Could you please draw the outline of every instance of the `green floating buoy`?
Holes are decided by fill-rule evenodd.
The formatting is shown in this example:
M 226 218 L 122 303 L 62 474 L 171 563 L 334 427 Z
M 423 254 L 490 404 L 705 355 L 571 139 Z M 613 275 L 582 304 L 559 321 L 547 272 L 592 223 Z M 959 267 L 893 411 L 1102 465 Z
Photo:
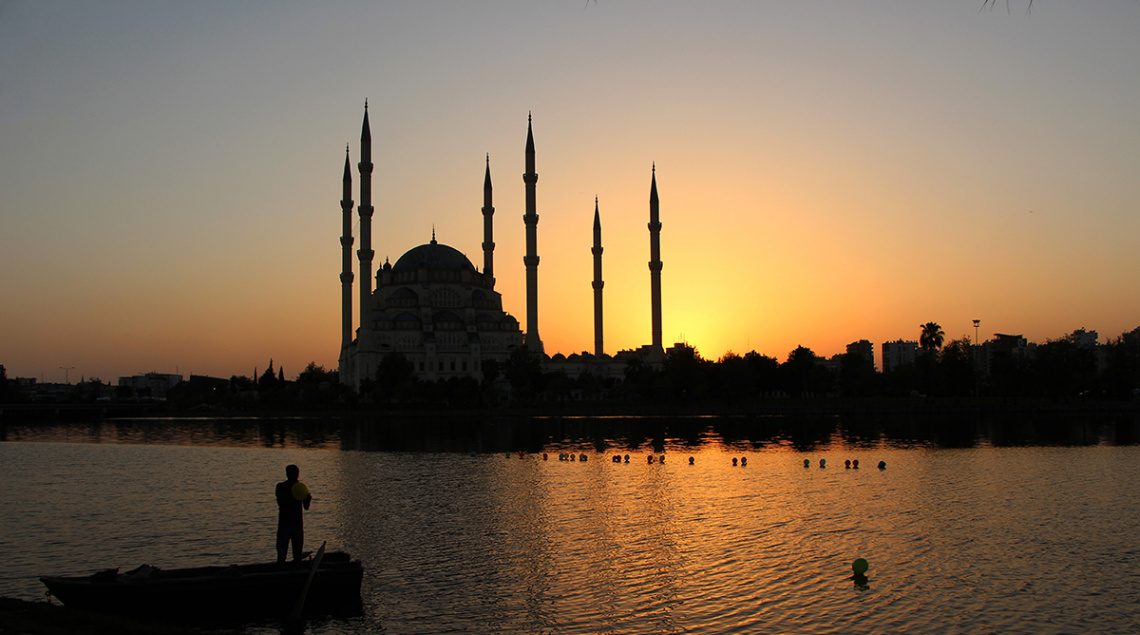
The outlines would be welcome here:
M 857 558 L 852 564 L 852 569 L 855 574 L 860 576 L 865 574 L 869 568 L 869 564 L 867 560 L 863 558 Z

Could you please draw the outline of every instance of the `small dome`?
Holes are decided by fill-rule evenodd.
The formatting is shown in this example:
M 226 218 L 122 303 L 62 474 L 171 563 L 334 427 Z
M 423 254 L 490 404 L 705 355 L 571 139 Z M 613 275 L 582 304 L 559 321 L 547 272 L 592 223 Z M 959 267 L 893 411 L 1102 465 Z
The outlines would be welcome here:
M 465 255 L 454 248 L 434 242 L 421 245 L 410 250 L 400 257 L 392 268 L 392 272 L 412 271 L 422 269 L 440 271 L 476 271 L 474 266 Z

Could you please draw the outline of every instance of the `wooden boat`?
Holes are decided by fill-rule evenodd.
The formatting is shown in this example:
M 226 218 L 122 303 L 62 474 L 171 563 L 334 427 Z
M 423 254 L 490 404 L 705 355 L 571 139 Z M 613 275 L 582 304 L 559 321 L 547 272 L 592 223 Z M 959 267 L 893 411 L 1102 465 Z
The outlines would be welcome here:
M 49 592 L 69 607 L 132 617 L 189 620 L 200 622 L 217 622 L 238 619 L 289 617 L 301 602 L 305 614 L 360 615 L 363 566 L 344 552 L 329 552 L 322 556 L 314 569 L 313 561 L 216 566 L 165 570 L 145 565 L 124 573 L 112 569 L 81 577 L 41 577 Z

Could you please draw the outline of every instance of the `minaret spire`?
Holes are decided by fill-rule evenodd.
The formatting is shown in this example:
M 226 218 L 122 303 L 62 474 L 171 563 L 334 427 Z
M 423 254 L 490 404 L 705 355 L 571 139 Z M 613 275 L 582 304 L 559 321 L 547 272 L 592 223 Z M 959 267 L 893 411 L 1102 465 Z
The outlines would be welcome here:
M 358 209 L 360 228 L 359 270 L 360 316 L 359 324 L 362 329 L 367 322 L 372 290 L 372 263 L 374 255 L 371 244 L 371 222 L 373 211 L 371 196 L 371 177 L 373 166 L 371 159 L 371 138 L 367 104 L 366 100 L 361 136 L 360 161 L 358 165 L 360 177 L 360 202 Z
M 602 256 L 603 250 L 601 238 L 601 224 L 597 197 L 595 197 L 595 210 L 593 226 L 593 245 L 592 249 L 594 272 L 594 279 L 592 285 L 594 292 L 595 351 L 595 357 L 599 358 L 604 354 L 603 339 L 603 291 L 604 283 L 602 279 Z
M 341 241 L 342 249 L 342 270 L 340 277 L 342 288 L 342 328 L 341 361 L 345 359 L 345 351 L 352 341 L 352 286 L 354 277 L 352 270 L 352 247 L 354 240 L 352 236 L 352 179 L 348 144 L 346 144 L 346 152 L 343 177 L 343 186 L 341 204 L 343 221 Z
M 492 202 L 492 185 L 489 167 L 489 152 L 486 158 L 486 166 L 484 186 L 484 203 L 482 209 L 484 220 L 484 239 L 482 246 L 484 253 L 484 261 L 483 274 L 490 288 L 494 289 L 493 253 L 495 246 L 493 239 L 493 220 L 494 208 Z
M 539 218 L 536 211 L 536 184 L 539 176 L 535 171 L 535 153 L 530 114 L 528 112 L 528 128 L 525 155 L 526 173 L 522 176 L 526 185 L 525 214 L 523 218 L 526 228 L 526 254 L 523 259 L 526 269 L 527 315 L 527 329 L 524 336 L 524 343 L 533 352 L 544 353 L 538 330 L 538 273 L 539 257 L 537 253 L 537 240 L 536 229 Z
M 650 201 L 650 219 L 648 226 L 650 233 L 650 244 L 651 258 L 649 262 L 649 267 L 651 274 L 651 308 L 652 346 L 659 351 L 663 351 L 662 338 L 661 279 L 661 271 L 663 264 L 660 258 L 660 233 L 662 225 L 659 218 L 659 205 L 655 175 L 655 161 L 652 170 Z

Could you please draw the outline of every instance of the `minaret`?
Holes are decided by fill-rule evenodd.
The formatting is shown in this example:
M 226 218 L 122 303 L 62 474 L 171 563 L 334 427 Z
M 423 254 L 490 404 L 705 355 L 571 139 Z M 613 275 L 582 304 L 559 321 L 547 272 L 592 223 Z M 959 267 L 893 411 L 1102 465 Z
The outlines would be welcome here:
M 654 163 L 651 183 L 650 204 L 650 223 L 649 221 L 651 259 L 649 263 L 649 268 L 651 272 L 651 302 L 652 324 L 652 346 L 658 350 L 662 350 L 661 270 L 663 266 L 660 256 L 660 232 L 662 225 L 659 219 L 659 206 L 655 175 L 655 163 Z
M 341 204 L 343 219 L 343 224 L 341 241 L 342 249 L 342 270 L 340 277 L 342 288 L 342 353 L 352 343 L 352 287 L 354 276 L 352 270 L 352 247 L 354 240 L 352 234 L 352 181 L 348 147 L 346 144 L 346 154 L 343 178 L 343 190 Z
M 523 259 L 526 269 L 527 315 L 527 328 L 524 337 L 524 342 L 531 351 L 541 353 L 543 349 L 538 330 L 538 264 L 536 228 L 539 218 L 536 212 L 536 185 L 538 178 L 535 168 L 535 152 L 531 124 L 531 117 L 528 113 L 528 129 L 525 156 L 526 172 L 523 176 L 526 187 L 526 212 L 523 218 L 526 228 L 526 254 Z
M 484 263 L 483 274 L 492 289 L 494 286 L 493 263 L 493 253 L 495 246 L 493 239 L 493 220 L 494 208 L 492 202 L 492 185 L 489 167 L 489 155 L 488 153 L 484 187 L 484 204 L 482 210 L 484 221 L 484 241 L 482 245 L 484 253 Z
M 595 352 L 595 357 L 601 357 L 604 351 L 603 344 L 603 289 L 604 283 L 602 279 L 602 257 L 603 249 L 601 239 L 601 228 L 597 196 L 595 202 L 595 213 L 593 227 L 593 245 L 592 249 L 594 272 L 594 279 L 592 284 L 594 291 Z
M 371 161 L 371 139 L 366 100 L 361 137 L 360 161 L 358 165 L 360 176 L 360 203 L 358 207 L 361 240 L 358 252 L 360 275 L 360 313 L 359 328 L 365 328 L 372 289 L 372 262 L 374 253 L 371 247 L 371 220 L 373 213 L 371 202 L 371 175 L 373 168 Z

